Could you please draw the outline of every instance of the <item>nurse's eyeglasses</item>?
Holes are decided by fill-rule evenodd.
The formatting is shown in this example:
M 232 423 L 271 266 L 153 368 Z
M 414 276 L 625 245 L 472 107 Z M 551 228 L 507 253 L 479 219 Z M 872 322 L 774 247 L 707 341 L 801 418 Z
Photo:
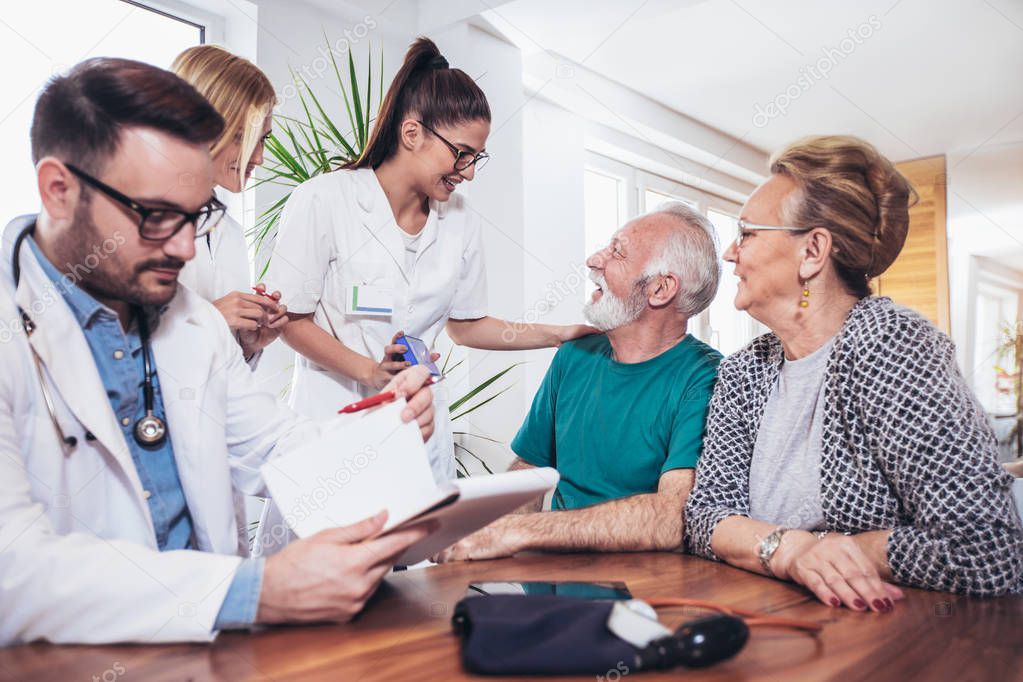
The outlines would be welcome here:
M 185 226 L 190 223 L 195 224 L 195 237 L 201 237 L 209 233 L 220 221 L 226 213 L 226 207 L 214 196 L 196 212 L 188 212 L 172 208 L 148 208 L 69 163 L 64 164 L 73 174 L 111 199 L 139 215 L 138 229 L 141 238 L 150 241 L 165 241 L 171 238 Z
M 473 154 L 473 153 L 460 149 L 441 135 L 436 131 L 421 120 L 417 121 L 425 128 L 433 134 L 445 144 L 455 156 L 454 167 L 455 171 L 462 171 L 471 166 L 475 165 L 477 171 L 483 168 L 491 156 L 485 151 Z

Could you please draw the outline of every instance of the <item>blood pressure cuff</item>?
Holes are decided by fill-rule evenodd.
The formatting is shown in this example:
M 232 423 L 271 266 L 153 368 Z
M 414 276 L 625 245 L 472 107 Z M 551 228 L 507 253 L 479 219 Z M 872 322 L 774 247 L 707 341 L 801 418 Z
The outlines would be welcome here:
M 491 675 L 591 674 L 603 676 L 614 670 L 622 676 L 635 669 L 639 650 L 608 630 L 608 622 L 614 602 L 545 595 L 498 595 L 464 598 L 456 606 L 452 621 L 454 630 L 461 638 L 462 661 L 466 670 L 473 673 Z

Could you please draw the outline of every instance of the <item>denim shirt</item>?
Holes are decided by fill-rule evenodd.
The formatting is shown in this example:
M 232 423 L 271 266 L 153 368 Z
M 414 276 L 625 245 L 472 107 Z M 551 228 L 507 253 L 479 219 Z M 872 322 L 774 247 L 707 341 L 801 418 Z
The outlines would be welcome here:
M 151 447 L 141 445 L 134 437 L 135 423 L 145 415 L 143 390 L 144 378 L 144 357 L 137 324 L 125 333 L 117 313 L 100 303 L 57 270 L 41 251 L 32 237 L 26 240 L 46 274 L 65 301 L 83 330 L 111 406 L 121 428 L 143 488 L 154 526 L 157 544 L 161 551 L 194 549 L 192 520 L 179 476 L 169 431 L 161 444 Z M 217 619 L 215 629 L 249 626 L 255 618 L 262 577 L 262 560 L 246 560 L 238 570 Z M 153 371 L 153 414 L 167 422 L 154 360 L 151 356 Z M 155 326 L 159 316 L 153 315 L 151 327 Z

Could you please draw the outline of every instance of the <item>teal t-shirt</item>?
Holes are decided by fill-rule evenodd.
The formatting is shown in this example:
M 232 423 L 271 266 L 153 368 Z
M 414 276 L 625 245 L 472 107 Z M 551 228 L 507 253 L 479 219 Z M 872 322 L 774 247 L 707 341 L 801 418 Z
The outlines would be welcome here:
M 525 421 L 511 445 L 513 452 L 532 465 L 555 467 L 562 476 L 553 498 L 553 509 L 574 509 L 628 496 L 656 492 L 661 473 L 674 469 L 695 467 L 701 451 L 705 420 L 721 354 L 690 335 L 662 354 L 644 362 L 628 364 L 614 361 L 609 339 L 603 334 L 583 337 L 563 345 L 556 354 L 537 393 Z

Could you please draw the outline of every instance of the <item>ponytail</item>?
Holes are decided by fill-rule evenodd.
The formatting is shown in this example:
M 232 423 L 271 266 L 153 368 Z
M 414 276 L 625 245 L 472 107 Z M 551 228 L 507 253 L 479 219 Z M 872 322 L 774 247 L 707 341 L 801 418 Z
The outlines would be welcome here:
M 401 122 L 412 114 L 431 127 L 442 127 L 475 120 L 491 121 L 491 113 L 485 94 L 470 76 L 460 69 L 451 69 L 433 41 L 421 36 L 410 46 L 403 63 L 390 86 L 381 105 L 371 136 L 361 156 L 345 165 L 345 169 L 376 168 L 397 152 Z

